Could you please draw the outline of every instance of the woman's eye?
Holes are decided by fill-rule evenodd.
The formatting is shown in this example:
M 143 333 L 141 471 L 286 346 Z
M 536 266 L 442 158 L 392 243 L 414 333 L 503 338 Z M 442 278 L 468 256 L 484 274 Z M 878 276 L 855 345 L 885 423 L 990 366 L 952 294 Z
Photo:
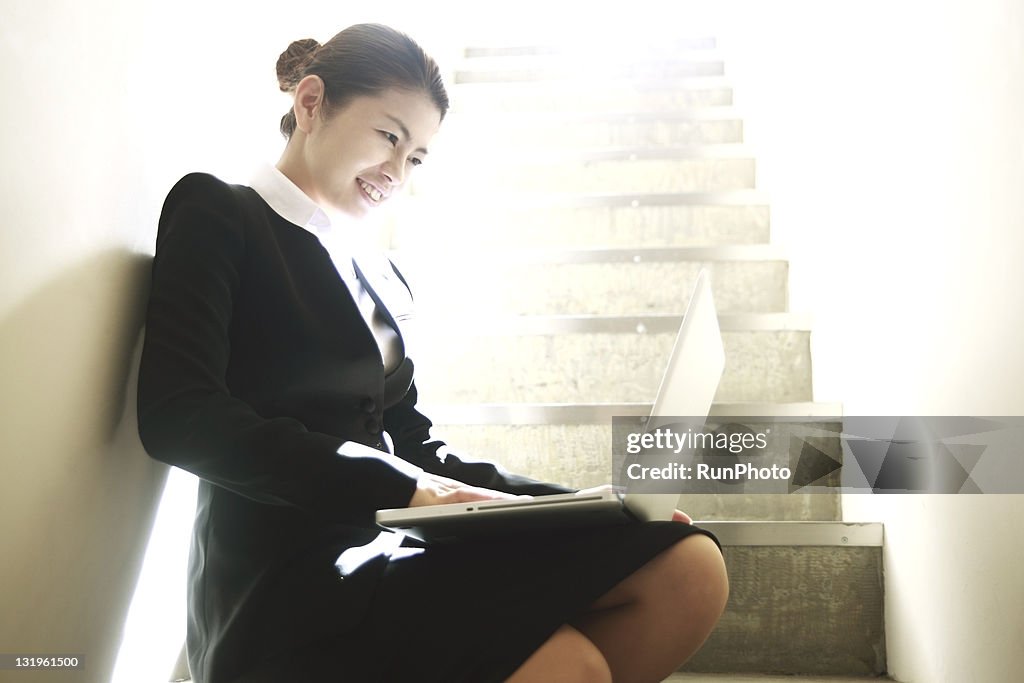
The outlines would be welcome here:
M 392 133 L 385 131 L 381 131 L 381 132 L 389 142 L 393 146 L 397 145 L 399 140 L 398 136 Z
M 423 163 L 422 159 L 416 158 L 410 158 L 409 161 L 413 166 L 418 166 L 422 164 Z

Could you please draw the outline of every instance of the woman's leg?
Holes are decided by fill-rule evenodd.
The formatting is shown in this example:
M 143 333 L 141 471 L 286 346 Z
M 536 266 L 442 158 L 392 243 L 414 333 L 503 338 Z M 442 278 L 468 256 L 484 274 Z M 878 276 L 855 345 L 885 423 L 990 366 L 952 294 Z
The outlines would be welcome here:
M 724 609 L 728 595 L 728 581 L 721 551 L 711 539 L 701 534 L 695 534 L 676 543 L 636 571 L 595 602 L 591 610 L 571 624 L 598 648 L 609 668 L 614 683 L 653 683 L 662 681 L 698 650 L 712 630 Z
M 608 665 L 599 649 L 587 637 L 571 626 L 564 625 L 556 632 L 516 670 L 506 683 L 550 683 L 554 681 L 561 683 L 612 683 L 612 676 Z
M 710 538 L 695 533 L 658 555 L 596 601 L 589 612 L 560 629 L 524 662 L 506 683 L 530 683 L 551 681 L 637 683 L 658 683 L 668 676 L 699 649 L 720 617 L 728 597 L 728 581 L 721 552 Z

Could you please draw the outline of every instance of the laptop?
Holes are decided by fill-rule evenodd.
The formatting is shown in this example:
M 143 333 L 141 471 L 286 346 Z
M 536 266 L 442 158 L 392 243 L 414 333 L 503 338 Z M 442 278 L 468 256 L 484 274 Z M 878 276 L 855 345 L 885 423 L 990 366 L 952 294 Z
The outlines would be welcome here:
M 605 490 L 595 493 L 577 493 L 379 510 L 375 520 L 381 526 L 404 533 L 427 543 L 447 543 L 485 539 L 525 532 L 538 533 L 596 526 L 671 519 L 679 498 L 678 494 L 650 493 L 622 493 L 616 490 Z M 666 424 L 678 422 L 678 416 L 704 419 L 708 415 L 724 369 L 724 349 L 708 275 L 701 269 L 678 331 L 649 419 L 643 429 L 650 431 Z

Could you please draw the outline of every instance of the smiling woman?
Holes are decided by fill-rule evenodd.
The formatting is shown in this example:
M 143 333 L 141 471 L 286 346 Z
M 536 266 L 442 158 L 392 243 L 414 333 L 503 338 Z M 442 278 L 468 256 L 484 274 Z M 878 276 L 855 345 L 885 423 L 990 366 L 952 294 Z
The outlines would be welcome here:
M 454 547 L 426 547 L 375 526 L 375 510 L 569 492 L 563 487 L 508 473 L 493 463 L 458 457 L 430 435 L 431 422 L 418 411 L 412 361 L 407 355 L 402 326 L 411 314 L 411 294 L 401 273 L 383 256 L 355 253 L 351 228 L 400 188 L 424 157 L 449 105 L 436 65 L 410 38 L 382 25 L 358 25 L 341 32 L 322 47 L 310 40 L 294 42 L 277 64 L 282 88 L 295 97 L 280 126 L 288 142 L 277 165 L 260 170 L 249 186 L 231 185 L 204 173 L 189 174 L 171 189 L 160 216 L 139 379 L 139 431 L 148 454 L 200 477 L 189 564 L 187 649 L 191 674 L 197 683 L 295 681 L 544 681 L 661 680 L 700 645 L 722 611 L 727 590 L 724 566 L 713 536 L 683 521 L 647 522 L 563 536 L 546 533 Z

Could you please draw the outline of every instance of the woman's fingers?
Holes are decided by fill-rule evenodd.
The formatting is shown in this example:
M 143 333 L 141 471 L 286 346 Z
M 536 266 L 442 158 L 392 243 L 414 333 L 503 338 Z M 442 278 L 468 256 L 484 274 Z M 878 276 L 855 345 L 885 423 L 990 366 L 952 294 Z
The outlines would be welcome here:
M 607 485 L 598 486 L 585 489 L 576 492 L 576 495 L 583 495 L 599 493 L 603 493 L 609 491 L 622 491 L 622 487 L 617 487 L 608 483 Z M 689 515 L 677 509 L 673 512 L 672 521 L 681 522 L 692 524 L 692 519 Z
M 448 495 L 451 499 L 444 501 L 453 503 L 501 499 L 514 499 L 520 497 L 513 494 L 482 488 L 465 485 L 450 491 Z
M 424 472 L 418 479 L 416 490 L 408 505 L 409 507 L 499 499 L 512 499 L 520 497 L 509 493 L 478 487 L 471 486 L 458 481 Z
M 584 489 L 577 491 L 575 495 L 583 495 L 616 491 L 620 491 L 622 487 L 617 487 L 610 484 L 604 484 L 606 485 L 597 486 Z

